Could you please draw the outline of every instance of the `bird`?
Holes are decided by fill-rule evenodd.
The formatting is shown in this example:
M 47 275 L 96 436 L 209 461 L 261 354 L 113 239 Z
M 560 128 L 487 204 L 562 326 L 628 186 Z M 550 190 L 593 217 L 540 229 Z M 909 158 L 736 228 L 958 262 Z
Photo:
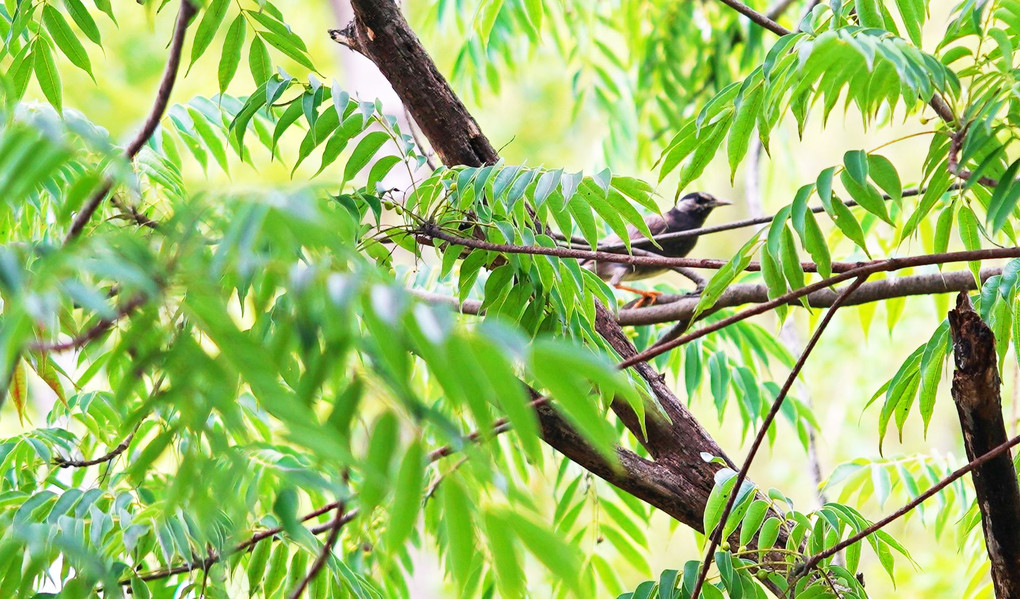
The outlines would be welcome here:
M 646 217 L 645 223 L 653 236 L 698 229 L 702 226 L 714 208 L 732 204 L 704 192 L 693 192 L 682 197 L 675 206 L 663 215 L 653 215 Z M 638 280 L 655 276 L 670 269 L 665 267 L 617 263 L 597 261 L 594 267 L 596 274 L 615 288 L 642 295 L 635 307 L 654 303 L 661 292 L 638 289 L 621 285 L 622 281 Z M 675 239 L 665 239 L 659 242 L 661 249 L 654 252 L 667 257 L 684 257 L 694 248 L 698 236 Z M 600 241 L 599 246 L 610 246 L 619 245 L 622 241 L 619 236 L 612 234 Z M 631 224 L 628 228 L 628 235 L 631 240 L 644 239 L 644 234 Z

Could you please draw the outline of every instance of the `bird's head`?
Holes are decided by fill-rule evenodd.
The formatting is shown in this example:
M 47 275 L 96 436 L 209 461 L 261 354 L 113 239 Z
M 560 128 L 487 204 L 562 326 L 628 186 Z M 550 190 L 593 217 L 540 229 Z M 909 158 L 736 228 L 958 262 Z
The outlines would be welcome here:
M 682 197 L 671 211 L 675 211 L 704 219 L 714 208 L 719 206 L 730 205 L 731 202 L 720 200 L 709 194 L 704 192 L 693 192 Z

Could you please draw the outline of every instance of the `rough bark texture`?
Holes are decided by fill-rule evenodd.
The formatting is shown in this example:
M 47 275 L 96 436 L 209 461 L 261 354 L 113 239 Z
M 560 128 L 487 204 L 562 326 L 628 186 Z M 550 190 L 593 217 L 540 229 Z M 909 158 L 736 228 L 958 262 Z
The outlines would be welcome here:
M 966 293 L 960 293 L 956 308 L 949 313 L 956 366 L 953 380 L 952 393 L 958 411 L 968 459 L 973 460 L 1007 441 L 1001 406 L 1000 385 L 994 336 L 989 328 L 973 309 Z M 982 525 L 991 566 L 990 571 L 996 595 L 999 599 L 1020 597 L 1020 489 L 1017 484 L 1017 476 L 1010 454 L 1006 452 L 973 470 L 972 477 L 982 517 Z
M 443 162 L 448 166 L 460 165 L 477 166 L 496 162 L 499 156 L 463 104 L 454 93 L 404 18 L 397 4 L 391 0 L 353 1 L 355 20 L 344 29 L 330 31 L 333 39 L 348 46 L 369 58 L 376 64 L 407 107 Z
M 923 274 L 892 278 L 866 283 L 847 297 L 844 306 L 852 306 L 897 297 L 906 297 L 916 295 L 928 295 L 976 289 L 975 276 L 968 270 Z M 618 321 L 623 325 L 643 325 L 685 320 L 693 314 L 700 298 L 683 295 L 663 295 L 658 297 L 655 305 L 646 308 L 620 310 Z M 710 309 L 700 315 L 704 316 L 719 309 L 753 303 L 763 303 L 769 300 L 767 287 L 762 284 L 731 284 Z M 824 289 L 806 296 L 811 307 L 824 308 L 830 307 L 838 294 L 831 289 Z M 1001 267 L 983 268 L 980 273 L 982 282 L 988 278 L 1001 273 Z M 792 300 L 790 305 L 800 305 L 799 300 Z

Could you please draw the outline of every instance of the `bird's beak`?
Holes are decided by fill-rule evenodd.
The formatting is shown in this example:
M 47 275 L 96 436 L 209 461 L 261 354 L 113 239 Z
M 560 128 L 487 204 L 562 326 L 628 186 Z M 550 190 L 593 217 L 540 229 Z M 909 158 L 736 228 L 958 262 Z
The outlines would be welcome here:
M 732 205 L 732 202 L 724 200 L 714 199 L 711 207 L 726 206 Z

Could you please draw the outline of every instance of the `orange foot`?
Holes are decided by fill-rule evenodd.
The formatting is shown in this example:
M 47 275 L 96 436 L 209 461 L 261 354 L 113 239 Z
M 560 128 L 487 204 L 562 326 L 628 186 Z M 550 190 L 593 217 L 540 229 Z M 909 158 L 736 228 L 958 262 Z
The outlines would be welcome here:
M 617 284 L 615 288 L 622 290 L 627 291 L 641 295 L 641 299 L 632 308 L 640 308 L 646 305 L 651 305 L 656 303 L 658 297 L 662 295 L 662 292 L 647 290 L 642 290 Z

